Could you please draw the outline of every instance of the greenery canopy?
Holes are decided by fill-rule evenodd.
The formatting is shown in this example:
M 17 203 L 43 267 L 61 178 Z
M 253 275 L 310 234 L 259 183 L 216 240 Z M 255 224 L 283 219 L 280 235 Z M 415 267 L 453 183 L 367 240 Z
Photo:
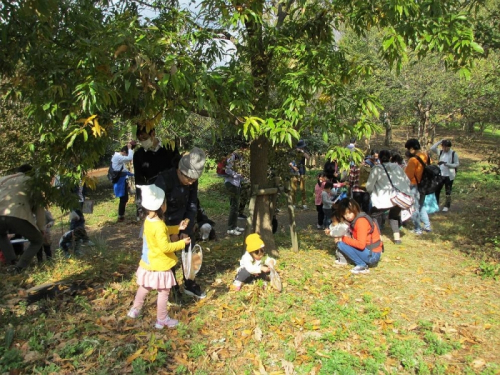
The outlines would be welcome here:
M 21 118 L 22 134 L 37 134 L 23 150 L 37 167 L 36 185 L 47 193 L 47 198 L 66 206 L 67 202 L 49 188 L 51 177 L 57 174 L 77 182 L 96 162 L 103 153 L 109 136 L 125 125 L 136 124 L 150 128 L 162 123 L 182 125 L 191 112 L 218 119 L 218 123 L 231 133 L 240 133 L 251 141 L 251 178 L 253 184 L 267 185 L 267 165 L 258 161 L 267 160 L 271 144 L 286 143 L 291 146 L 304 130 L 318 130 L 326 140 L 332 133 L 339 137 L 368 135 L 374 130 L 380 107 L 375 96 L 363 90 L 348 90 L 350 82 L 373 74 L 373 66 L 368 59 L 347 53 L 346 46 L 339 42 L 345 32 L 352 31 L 360 38 L 373 28 L 379 29 L 383 36 L 377 52 L 398 71 L 412 49 L 420 58 L 431 52 L 439 53 L 445 65 L 468 77 L 474 58 L 482 54 L 482 48 L 474 40 L 472 15 L 481 2 L 443 1 L 308 1 L 241 1 L 201 0 L 195 15 L 175 1 L 37 0 L 11 2 L 2 0 L 0 7 L 0 69 L 4 103 L 13 107 Z M 257 201 L 256 225 L 264 235 L 271 230 L 267 202 Z M 228 38 L 236 45 L 227 64 L 219 64 L 226 51 L 224 44 Z M 141 6 L 154 10 L 156 17 L 149 19 L 141 15 Z M 339 147 L 330 151 L 332 157 L 344 156 L 343 148 Z M 13 159 L 3 169 L 14 164 Z

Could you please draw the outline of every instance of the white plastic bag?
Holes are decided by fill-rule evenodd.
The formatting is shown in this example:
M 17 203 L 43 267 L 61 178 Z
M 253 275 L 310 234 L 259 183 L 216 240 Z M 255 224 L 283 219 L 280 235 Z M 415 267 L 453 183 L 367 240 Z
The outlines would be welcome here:
M 275 267 L 270 267 L 270 283 L 273 288 L 280 292 L 282 291 L 282 283 L 278 273 L 277 272 L 274 268 Z
M 193 248 L 190 244 L 188 251 L 182 251 L 182 263 L 185 279 L 193 280 L 200 269 L 202 264 L 203 256 L 202 247 L 197 244 Z

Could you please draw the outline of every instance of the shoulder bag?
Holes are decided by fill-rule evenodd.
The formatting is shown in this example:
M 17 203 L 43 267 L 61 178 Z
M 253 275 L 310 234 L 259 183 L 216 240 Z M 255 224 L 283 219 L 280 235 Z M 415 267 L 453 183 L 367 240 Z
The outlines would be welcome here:
M 395 187 L 387 170 L 383 164 L 381 164 L 384 169 L 386 173 L 393 190 L 391 194 L 391 198 L 390 199 L 393 204 L 398 206 L 402 208 L 403 209 L 408 209 L 413 206 L 414 201 L 412 196 L 400 191 L 400 190 Z

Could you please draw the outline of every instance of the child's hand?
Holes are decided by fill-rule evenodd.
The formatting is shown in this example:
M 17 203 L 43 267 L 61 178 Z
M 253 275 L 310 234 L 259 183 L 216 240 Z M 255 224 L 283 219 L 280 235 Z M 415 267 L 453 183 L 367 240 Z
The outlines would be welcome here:
M 190 219 L 187 219 L 187 218 L 182 221 L 181 222 L 179 225 L 179 230 L 183 230 L 186 229 L 189 223 Z
M 329 236 L 330 234 L 330 229 L 326 228 L 328 229 L 324 229 L 324 233 Z
M 189 237 L 185 237 L 187 238 L 183 238 L 182 241 L 184 241 L 186 245 L 189 245 L 191 242 L 191 238 Z
M 262 266 L 261 267 L 261 272 L 265 273 L 269 273 L 270 271 L 269 267 L 264 265 Z

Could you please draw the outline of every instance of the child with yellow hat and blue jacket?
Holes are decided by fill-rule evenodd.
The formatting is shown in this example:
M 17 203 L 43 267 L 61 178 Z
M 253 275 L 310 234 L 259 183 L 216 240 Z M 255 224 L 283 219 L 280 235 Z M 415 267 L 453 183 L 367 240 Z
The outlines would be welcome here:
M 264 249 L 265 245 L 259 234 L 254 233 L 246 236 L 245 243 L 246 251 L 240 261 L 240 267 L 238 268 L 236 277 L 233 283 L 235 290 L 239 291 L 244 283 L 249 283 L 259 278 L 266 279 L 270 272 L 270 268 L 276 266 L 276 260 L 266 255 L 265 254 Z

